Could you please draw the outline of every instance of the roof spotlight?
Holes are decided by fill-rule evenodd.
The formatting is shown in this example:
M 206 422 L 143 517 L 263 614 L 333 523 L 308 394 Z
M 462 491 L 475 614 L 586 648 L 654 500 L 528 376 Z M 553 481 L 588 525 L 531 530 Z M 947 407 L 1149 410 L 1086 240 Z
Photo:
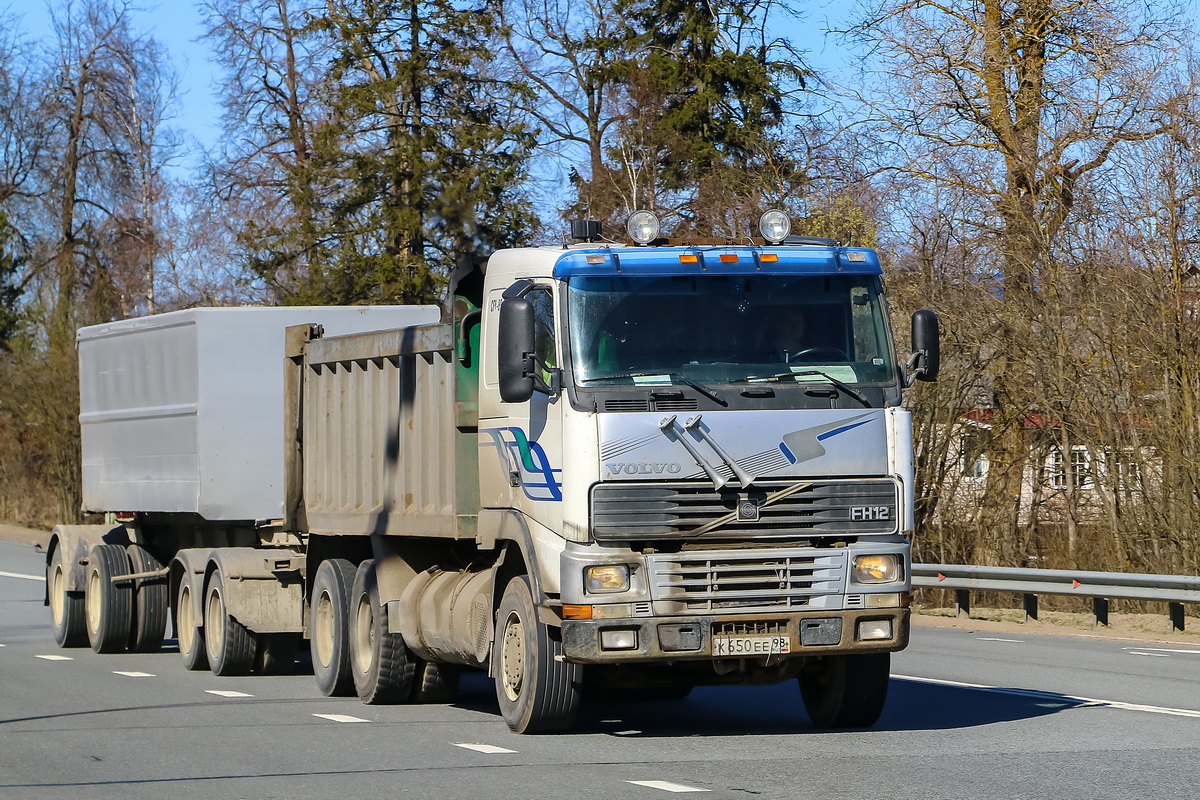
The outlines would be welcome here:
M 639 245 L 646 245 L 658 238 L 660 227 L 659 218 L 652 212 L 645 210 L 638 210 L 629 216 L 626 227 L 628 236 Z
M 770 244 L 779 244 L 790 234 L 791 228 L 790 220 L 785 212 L 778 210 L 768 210 L 761 215 L 758 225 L 760 233 Z

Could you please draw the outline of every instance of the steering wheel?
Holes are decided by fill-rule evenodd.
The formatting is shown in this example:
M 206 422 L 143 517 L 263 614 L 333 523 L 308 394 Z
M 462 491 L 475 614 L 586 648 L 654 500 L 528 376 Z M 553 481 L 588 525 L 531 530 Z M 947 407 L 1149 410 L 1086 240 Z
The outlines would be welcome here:
M 814 361 L 826 358 L 836 361 L 849 361 L 848 355 L 840 349 L 832 346 L 816 346 L 803 349 L 793 354 L 789 354 L 788 363 L 799 360 L 806 361 Z

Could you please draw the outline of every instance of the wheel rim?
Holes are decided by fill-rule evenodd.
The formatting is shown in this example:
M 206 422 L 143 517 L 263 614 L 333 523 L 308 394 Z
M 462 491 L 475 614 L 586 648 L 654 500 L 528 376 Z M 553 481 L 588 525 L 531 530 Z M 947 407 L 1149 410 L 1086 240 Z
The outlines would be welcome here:
M 93 569 L 89 571 L 88 588 L 86 593 L 85 602 L 89 631 L 93 634 L 99 633 L 101 610 L 101 580 L 98 570 Z
M 193 615 L 191 594 L 188 587 L 184 586 L 180 593 L 178 607 L 176 611 L 177 635 L 180 649 L 184 654 L 193 651 L 195 630 L 192 623 Z
M 314 627 L 314 642 L 318 661 L 323 668 L 328 668 L 332 662 L 333 654 L 333 633 L 334 621 L 333 605 L 328 592 L 322 591 L 318 598 Z
M 515 701 L 519 698 L 523 685 L 525 667 L 524 660 L 524 645 L 525 639 L 523 622 L 517 614 L 511 613 L 506 620 L 501 643 L 501 684 L 509 701 Z
M 63 571 L 59 564 L 55 563 L 52 569 L 51 576 L 50 602 L 53 620 L 55 627 L 61 627 L 63 623 L 65 605 Z
M 210 591 L 208 600 L 205 626 L 207 633 L 207 639 L 210 655 L 219 660 L 223 645 L 224 625 L 224 613 L 223 602 L 219 590 L 214 586 Z
M 367 595 L 365 593 L 360 599 L 356 613 L 354 658 L 357 670 L 362 674 L 368 674 L 373 667 L 375 644 L 375 633 L 373 621 L 373 611 Z

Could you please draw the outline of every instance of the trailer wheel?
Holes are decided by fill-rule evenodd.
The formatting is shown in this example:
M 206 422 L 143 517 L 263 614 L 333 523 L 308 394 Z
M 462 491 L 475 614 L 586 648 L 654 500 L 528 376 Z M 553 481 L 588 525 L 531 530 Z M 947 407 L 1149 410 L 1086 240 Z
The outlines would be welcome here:
M 411 702 L 416 703 L 441 704 L 453 702 L 457 695 L 461 670 L 455 665 L 412 657 L 416 663 L 413 682 Z
M 52 625 L 55 639 L 58 645 L 65 648 L 86 646 L 88 642 L 87 631 L 85 624 L 85 599 L 83 593 L 75 591 L 68 592 L 65 588 L 66 584 L 66 571 L 64 565 L 63 546 L 56 547 L 47 570 L 48 597 L 52 615 Z
M 194 594 L 186 574 L 179 584 L 175 608 L 174 625 L 180 653 L 186 669 L 193 671 L 208 669 L 208 663 L 204 632 L 202 626 L 194 624 L 198 609 L 196 605 L 198 601 Z
M 129 641 L 132 618 L 132 581 L 113 582 L 112 578 L 129 574 L 129 563 L 123 546 L 110 544 L 98 544 L 90 550 L 86 575 L 85 606 L 88 638 L 93 650 L 98 653 L 111 653 L 125 650 Z
M 325 696 L 349 696 L 355 693 L 349 653 L 348 629 L 350 625 L 351 590 L 355 577 L 355 566 L 345 559 L 330 559 L 321 563 L 314 582 L 311 609 L 311 647 L 313 667 L 318 686 Z
M 206 650 L 210 668 L 213 674 L 219 676 L 245 675 L 249 673 L 254 662 L 254 640 L 249 631 L 228 613 L 224 597 L 225 592 L 221 572 L 217 568 L 210 576 L 206 596 L 204 624 Z
M 577 713 L 581 695 L 582 667 L 561 660 L 562 646 L 559 631 L 548 626 L 538 618 L 528 580 L 524 575 L 512 579 L 506 588 L 497 612 L 492 657 L 492 667 L 501 714 L 511 730 L 517 733 L 560 733 L 569 729 Z
M 169 587 L 165 576 L 135 579 L 133 583 L 133 611 L 129 649 L 133 652 L 155 652 L 161 649 L 165 633 L 168 614 L 168 601 Z M 126 548 L 132 574 L 151 572 L 162 569 L 162 563 L 142 545 L 130 544 Z
M 805 666 L 798 679 L 801 694 L 808 715 L 816 727 L 825 729 L 870 727 L 876 722 L 882 711 L 886 699 L 890 674 L 890 652 L 850 655 L 833 655 L 815 659 Z
M 351 658 L 351 671 L 357 695 L 366 704 L 404 703 L 411 694 L 414 670 L 414 664 L 400 634 L 387 632 L 387 622 L 380 603 L 374 560 L 366 560 L 357 568 L 351 592 L 351 613 L 348 634 Z

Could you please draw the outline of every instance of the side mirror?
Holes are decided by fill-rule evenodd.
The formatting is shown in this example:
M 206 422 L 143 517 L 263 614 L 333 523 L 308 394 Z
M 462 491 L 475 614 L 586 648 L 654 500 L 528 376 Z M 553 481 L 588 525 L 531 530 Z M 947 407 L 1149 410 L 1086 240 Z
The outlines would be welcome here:
M 918 310 L 912 315 L 911 334 L 913 353 L 909 363 L 909 384 L 913 380 L 936 381 L 940 366 L 940 339 L 939 320 L 937 314 L 930 310 Z
M 499 392 L 502 401 L 508 403 L 524 403 L 532 397 L 534 386 L 532 362 L 535 345 L 535 322 L 533 304 L 525 298 L 511 297 L 504 300 L 500 308 L 498 346 Z

